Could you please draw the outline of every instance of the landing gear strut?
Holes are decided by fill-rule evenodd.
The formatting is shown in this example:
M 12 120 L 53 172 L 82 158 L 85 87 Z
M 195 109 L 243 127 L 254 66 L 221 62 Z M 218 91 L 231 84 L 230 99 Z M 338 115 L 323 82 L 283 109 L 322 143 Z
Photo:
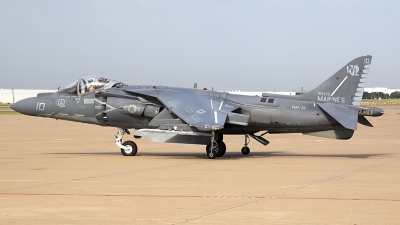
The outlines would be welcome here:
M 121 153 L 125 156 L 135 156 L 137 153 L 137 149 L 138 151 L 137 145 L 132 141 L 125 141 L 122 145 L 121 142 L 123 137 L 125 133 L 130 134 L 128 130 L 126 128 L 118 131 L 115 137 L 115 142 L 117 146 L 121 148 Z
M 250 147 L 249 149 L 248 145 L 250 141 L 249 136 L 248 134 L 245 134 L 245 143 L 243 148 L 241 149 L 241 153 L 244 155 L 248 155 L 250 152 Z
M 224 142 L 222 141 L 223 137 L 224 136 L 220 135 L 219 134 L 217 142 L 215 139 L 215 133 L 213 130 L 211 140 L 211 145 L 207 145 L 206 147 L 207 157 L 210 159 L 215 159 L 216 157 L 220 157 L 224 155 L 226 152 L 226 146 Z

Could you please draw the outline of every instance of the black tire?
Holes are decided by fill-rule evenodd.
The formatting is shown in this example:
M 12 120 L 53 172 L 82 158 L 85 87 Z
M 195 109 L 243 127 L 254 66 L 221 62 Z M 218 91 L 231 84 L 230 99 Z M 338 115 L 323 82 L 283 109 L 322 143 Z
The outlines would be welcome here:
M 128 148 L 130 149 L 126 150 L 122 148 L 121 147 L 121 151 L 122 155 L 127 156 L 135 156 L 137 153 L 138 149 L 136 144 L 132 141 L 126 141 L 121 145 L 127 146 L 125 147 L 130 147 Z
M 216 151 L 217 153 L 217 157 L 219 157 L 223 156 L 226 152 L 226 146 L 224 142 L 220 141 L 217 142 L 218 146 L 218 151 Z
M 241 149 L 241 153 L 244 155 L 248 155 L 250 152 L 250 148 L 246 147 L 244 147 Z
M 206 152 L 208 153 L 210 150 L 211 145 L 210 147 L 210 145 L 206 145 Z
M 226 147 L 225 143 L 221 141 L 222 142 L 218 141 L 217 143 L 218 145 L 214 150 L 215 154 L 216 152 L 216 157 L 220 157 L 224 155 L 226 152 Z M 211 146 L 212 145 L 207 145 L 206 148 L 207 155 L 209 153 Z

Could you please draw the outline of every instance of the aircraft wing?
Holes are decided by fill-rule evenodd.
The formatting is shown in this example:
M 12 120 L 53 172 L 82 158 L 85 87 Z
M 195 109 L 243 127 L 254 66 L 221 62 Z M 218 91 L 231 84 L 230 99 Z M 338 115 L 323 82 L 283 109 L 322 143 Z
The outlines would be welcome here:
M 134 94 L 138 94 L 146 98 L 146 96 L 153 98 L 157 98 L 169 111 L 173 113 L 190 126 L 192 126 L 202 131 L 209 131 L 222 129 L 229 118 L 239 118 L 239 121 L 242 121 L 242 124 L 236 123 L 242 125 L 247 125 L 248 117 L 240 114 L 230 113 L 239 107 L 225 100 L 225 99 L 205 94 L 200 94 L 195 92 L 171 89 L 136 89 L 134 90 L 125 91 Z M 235 124 L 234 121 L 230 123 Z

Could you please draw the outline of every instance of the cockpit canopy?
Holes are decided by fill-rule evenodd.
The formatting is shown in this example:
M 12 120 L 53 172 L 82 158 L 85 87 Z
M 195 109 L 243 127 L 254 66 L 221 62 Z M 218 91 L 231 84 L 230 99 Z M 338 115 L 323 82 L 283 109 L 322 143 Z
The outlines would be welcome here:
M 118 85 L 122 86 L 126 85 L 122 83 L 117 81 L 102 77 L 85 77 L 81 79 L 72 83 L 59 91 L 61 93 L 75 94 L 79 95 L 79 96 L 102 88 L 107 89 Z

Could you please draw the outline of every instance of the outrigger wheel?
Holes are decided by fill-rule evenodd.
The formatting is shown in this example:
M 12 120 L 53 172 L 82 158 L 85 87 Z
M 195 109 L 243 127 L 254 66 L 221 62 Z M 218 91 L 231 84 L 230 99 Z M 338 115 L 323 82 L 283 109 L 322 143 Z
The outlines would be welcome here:
M 248 146 L 249 142 L 250 144 L 249 134 L 245 134 L 245 141 L 244 146 L 241 150 L 241 153 L 244 155 L 248 155 L 250 152 L 250 148 Z
M 246 147 L 244 147 L 241 149 L 241 153 L 244 155 L 248 155 L 250 152 L 250 148 Z

